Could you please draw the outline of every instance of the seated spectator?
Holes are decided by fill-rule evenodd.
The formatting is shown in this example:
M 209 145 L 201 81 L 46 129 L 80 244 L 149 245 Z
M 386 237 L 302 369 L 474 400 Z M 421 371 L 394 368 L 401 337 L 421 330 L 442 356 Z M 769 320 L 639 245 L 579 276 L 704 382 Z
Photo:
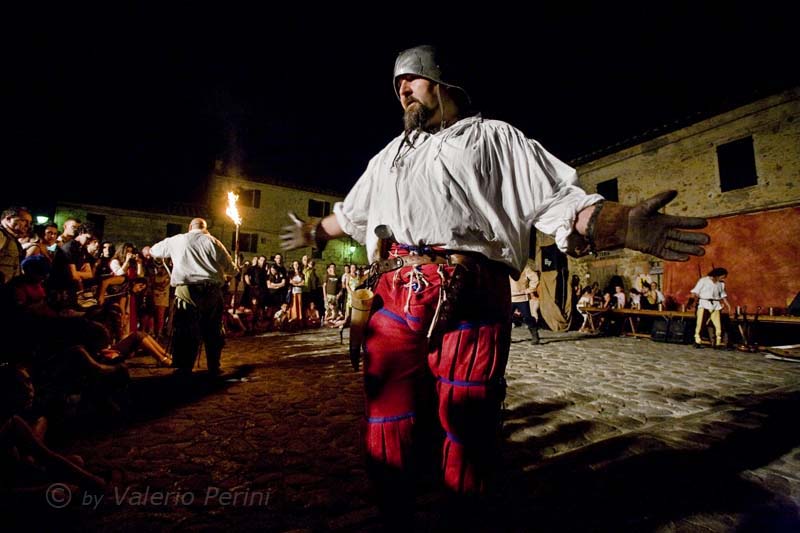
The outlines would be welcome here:
M 632 309 L 641 309 L 641 295 L 639 291 L 635 288 L 631 288 L 629 292 L 628 305 Z
M 658 283 L 654 282 L 651 285 L 651 292 L 655 297 L 657 306 L 659 304 L 663 305 L 662 306 L 666 304 L 665 300 L 665 296 L 659 288 Z
M 591 306 L 592 308 L 593 302 L 592 288 L 589 286 L 582 288 L 580 297 L 577 302 L 576 306 L 583 319 L 582 325 L 579 329 L 580 332 L 586 332 L 590 330 L 588 329 L 589 313 L 584 309 Z
M 84 469 L 82 459 L 78 456 L 64 456 L 48 448 L 44 441 L 47 425 L 46 417 L 37 417 L 30 423 L 24 416 L 32 410 L 35 390 L 30 376 L 25 368 L 13 366 L 0 367 L 0 455 L 2 463 L 0 470 L 0 485 L 7 488 L 12 498 L 21 499 L 28 494 L 33 498 L 32 503 L 44 500 L 43 496 L 56 483 L 67 484 L 65 490 L 90 489 L 94 490 L 106 488 L 106 481 Z
M 223 315 L 223 326 L 226 333 L 230 333 L 233 337 L 247 333 L 247 328 L 240 315 L 235 309 L 228 307 Z
M 614 288 L 614 292 L 613 296 L 614 298 L 614 303 L 613 307 L 616 308 L 621 309 L 626 307 L 626 297 L 625 292 L 623 287 L 617 284 Z
M 314 301 L 310 301 L 308 307 L 306 311 L 305 322 L 306 327 L 312 327 L 317 328 L 321 326 L 321 317 L 319 312 Z
M 324 320 L 323 324 L 330 327 L 334 327 L 334 322 L 341 317 L 341 315 L 338 309 L 338 300 L 335 298 L 333 301 L 328 303 L 325 311 Z
M 51 269 L 50 261 L 43 255 L 36 255 L 25 258 L 22 262 L 22 274 L 12 279 L 9 284 L 9 288 L 16 304 L 34 314 L 46 316 L 56 316 L 55 311 L 48 306 L 45 285 L 45 281 L 48 277 Z
M 273 323 L 274 329 L 280 331 L 284 331 L 287 329 L 289 321 L 289 316 L 290 312 L 288 303 L 282 303 L 280 308 L 273 316 Z
M 120 341 L 100 350 L 99 355 L 106 362 L 115 363 L 124 361 L 140 352 L 152 356 L 155 360 L 157 365 L 163 367 L 168 367 L 172 365 L 172 360 L 165 348 L 149 335 L 141 330 L 130 334 Z
M 641 296 L 640 301 L 640 308 L 646 310 L 656 310 L 658 307 L 657 296 L 653 290 L 651 286 L 644 285 Z

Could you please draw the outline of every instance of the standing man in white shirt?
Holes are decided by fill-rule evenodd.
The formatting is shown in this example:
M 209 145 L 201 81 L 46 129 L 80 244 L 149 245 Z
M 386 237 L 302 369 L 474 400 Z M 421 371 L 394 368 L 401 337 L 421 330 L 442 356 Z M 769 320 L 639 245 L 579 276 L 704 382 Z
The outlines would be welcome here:
M 728 301 L 724 282 L 728 273 L 726 269 L 718 267 L 712 270 L 704 277 L 700 278 L 691 292 L 697 301 L 696 308 L 695 348 L 702 349 L 700 333 L 704 324 L 710 319 L 715 329 L 715 348 L 722 348 L 722 332 L 720 312 L 723 303 L 730 313 L 731 307 Z M 710 314 L 709 319 L 705 319 L 706 310 Z
M 410 478 L 415 422 L 428 372 L 437 380 L 440 420 L 446 434 L 442 462 L 445 484 L 457 494 L 479 494 L 485 491 L 492 469 L 511 333 L 509 276 L 518 277 L 529 256 L 529 237 L 533 227 L 554 236 L 559 247 L 576 255 L 595 250 L 629 247 L 670 260 L 686 260 L 689 255 L 703 255 L 708 236 L 679 229 L 705 227 L 704 219 L 669 216 L 657 212 L 676 196 L 674 191 L 662 193 L 632 208 L 606 201 L 579 188 L 576 172 L 509 124 L 472 113 L 470 97 L 448 62 L 433 46 L 419 46 L 401 52 L 395 62 L 393 86 L 404 112 L 404 130 L 373 158 L 345 200 L 335 205 L 334 213 L 317 222 L 303 222 L 291 213 L 292 225 L 283 228 L 283 247 L 288 250 L 311 245 L 321 249 L 327 240 L 348 235 L 366 245 L 372 266 L 370 279 L 376 302 L 365 332 L 366 444 L 371 472 L 383 510 L 399 521 L 413 500 Z M 393 244 L 388 258 L 381 256 L 381 247 L 390 237 Z
M 222 315 L 224 308 L 222 288 L 226 274 L 234 275 L 238 270 L 225 246 L 208 232 L 206 220 L 196 217 L 190 223 L 188 232 L 167 238 L 149 248 L 143 248 L 142 253 L 145 257 L 172 258 L 171 286 L 175 287 L 175 306 L 173 340 L 173 366 L 177 368 L 176 374 L 183 376 L 190 375 L 200 348 L 200 339 L 204 342 L 209 375 L 220 375 L 220 362 L 224 339 L 222 328 Z
M 538 296 L 537 291 L 539 283 L 539 275 L 532 260 L 528 260 L 528 262 L 518 279 L 509 278 L 511 294 L 512 311 L 519 310 L 524 322 L 528 328 L 531 335 L 531 343 L 535 345 L 539 344 L 540 340 L 538 332 Z

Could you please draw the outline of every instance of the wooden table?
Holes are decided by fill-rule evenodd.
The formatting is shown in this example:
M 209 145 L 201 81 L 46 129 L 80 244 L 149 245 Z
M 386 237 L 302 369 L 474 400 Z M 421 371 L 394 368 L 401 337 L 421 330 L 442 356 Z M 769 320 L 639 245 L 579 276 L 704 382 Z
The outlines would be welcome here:
M 610 308 L 584 307 L 578 308 L 580 313 L 586 313 L 587 317 L 586 321 L 589 331 L 593 333 L 597 332 L 597 324 L 595 324 L 595 319 L 604 315 L 611 312 L 613 310 Z
M 662 318 L 668 320 L 675 318 L 692 319 L 696 317 L 696 311 L 661 310 L 641 309 L 584 307 L 579 310 L 588 314 L 587 326 L 592 333 L 597 331 L 596 318 L 609 314 L 623 317 L 624 321 L 621 335 L 649 337 L 650 333 L 637 332 L 638 318 L 647 317 Z M 800 326 L 800 317 L 790 316 L 774 316 L 750 313 L 729 315 L 728 313 L 721 313 L 722 317 L 738 325 L 744 341 L 747 345 L 751 343 L 753 334 L 751 330 L 752 326 L 760 323 L 790 325 Z
M 650 332 L 637 332 L 638 318 L 642 317 L 661 318 L 668 320 L 675 318 L 694 319 L 696 315 L 693 311 L 662 310 L 640 309 L 621 308 L 612 310 L 613 314 L 624 317 L 624 320 L 621 335 L 627 335 L 641 337 L 650 337 Z M 629 330 L 626 333 L 626 325 Z
M 730 319 L 736 322 L 743 339 L 744 344 L 751 346 L 755 344 L 754 333 L 754 326 L 761 324 L 769 324 L 795 326 L 800 326 L 800 317 L 790 316 L 774 316 L 748 313 L 736 315 Z

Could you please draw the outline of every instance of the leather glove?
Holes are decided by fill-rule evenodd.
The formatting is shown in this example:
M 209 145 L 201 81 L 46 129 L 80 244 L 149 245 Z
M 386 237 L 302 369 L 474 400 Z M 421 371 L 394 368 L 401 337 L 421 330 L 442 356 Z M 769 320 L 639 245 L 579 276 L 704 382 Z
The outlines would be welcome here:
M 293 224 L 283 227 L 280 236 L 282 249 L 288 251 L 304 247 L 311 246 L 319 250 L 324 249 L 326 242 L 320 239 L 321 235 L 318 235 L 319 223 L 311 221 L 304 221 L 297 217 L 295 213 L 290 211 L 288 215 Z
M 701 256 L 705 253 L 703 246 L 710 242 L 710 237 L 704 233 L 682 231 L 686 229 L 696 229 L 706 227 L 708 222 L 704 218 L 667 215 L 657 212 L 677 196 L 677 191 L 671 190 L 662 192 L 634 206 L 626 206 L 613 202 L 602 202 L 593 214 L 588 226 L 587 239 L 590 247 L 595 251 L 607 250 L 625 247 L 647 253 L 666 260 L 675 261 L 687 261 L 690 255 Z

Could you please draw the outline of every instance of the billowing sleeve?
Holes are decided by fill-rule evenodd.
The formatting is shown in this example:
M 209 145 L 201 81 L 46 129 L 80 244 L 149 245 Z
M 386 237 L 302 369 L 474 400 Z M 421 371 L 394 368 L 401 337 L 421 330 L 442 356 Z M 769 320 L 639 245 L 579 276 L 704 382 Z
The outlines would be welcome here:
M 345 198 L 343 202 L 337 202 L 334 206 L 334 213 L 339 225 L 345 233 L 360 243 L 365 245 L 367 234 L 367 227 L 369 211 L 374 179 L 376 174 L 375 170 L 380 154 L 372 158 L 365 171 Z
M 588 194 L 579 186 L 577 173 L 574 169 L 548 152 L 536 141 L 525 138 L 522 132 L 508 125 L 495 133 L 501 137 L 498 141 L 499 147 L 493 164 L 499 166 L 505 177 L 510 176 L 509 183 L 504 185 L 504 203 L 514 205 L 525 224 L 534 226 L 545 234 L 553 235 L 558 248 L 563 251 L 567 251 L 567 238 L 573 232 L 574 224 L 580 211 L 602 200 L 602 196 L 595 194 Z
M 539 180 L 532 180 L 530 184 L 533 188 L 533 195 L 539 197 L 537 203 L 533 207 L 531 223 L 542 232 L 554 236 L 556 244 L 561 251 L 567 251 L 567 239 L 574 229 L 574 224 L 580 211 L 602 200 L 602 196 L 595 194 L 588 194 L 578 185 L 578 177 L 575 169 L 564 163 L 548 152 L 537 141 L 527 140 L 528 150 L 532 157 L 533 168 L 530 175 L 537 176 Z
M 170 257 L 169 244 L 169 237 L 151 246 L 150 251 L 151 256 L 155 258 L 166 258 Z
M 696 284 L 693 289 L 691 289 L 690 293 L 694 294 L 699 295 L 702 288 L 703 278 L 700 278 Z

